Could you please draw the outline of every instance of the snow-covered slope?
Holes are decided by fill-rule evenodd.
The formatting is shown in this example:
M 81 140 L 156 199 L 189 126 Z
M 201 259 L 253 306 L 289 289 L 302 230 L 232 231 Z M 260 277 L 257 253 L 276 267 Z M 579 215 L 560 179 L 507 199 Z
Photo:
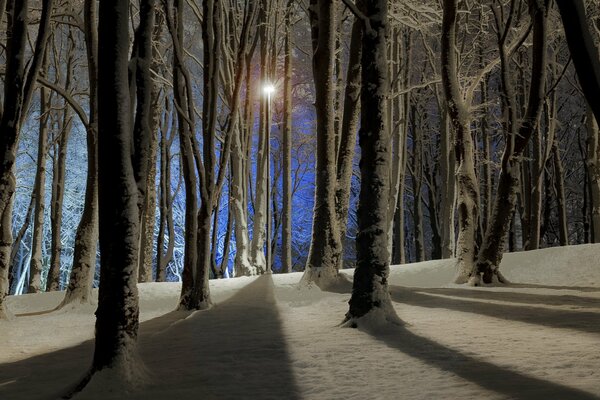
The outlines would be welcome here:
M 217 304 L 212 310 L 191 314 L 173 313 L 179 291 L 179 284 L 140 284 L 141 320 L 139 351 L 147 372 L 147 381 L 125 395 L 118 383 L 99 380 L 77 398 L 86 399 L 399 399 L 600 399 L 600 354 L 596 351 L 600 344 L 600 245 L 584 245 L 505 255 L 501 270 L 514 284 L 505 287 L 469 288 L 449 284 L 454 274 L 454 261 L 446 260 L 392 267 L 390 286 L 396 310 L 406 325 L 369 332 L 339 327 L 347 308 L 349 293 L 325 293 L 314 287 L 298 287 L 301 274 L 293 274 L 211 281 L 211 291 Z M 0 321 L 0 400 L 48 399 L 79 379 L 89 365 L 93 343 L 94 306 L 47 313 L 61 301 L 60 292 L 8 298 L 10 309 L 18 315 L 13 321 Z

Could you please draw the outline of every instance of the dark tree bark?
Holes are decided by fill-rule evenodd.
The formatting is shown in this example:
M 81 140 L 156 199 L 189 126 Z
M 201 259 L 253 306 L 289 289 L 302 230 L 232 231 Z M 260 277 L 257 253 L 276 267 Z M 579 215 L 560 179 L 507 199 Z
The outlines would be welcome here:
M 596 120 L 600 125 L 600 55 L 597 47 L 596 47 L 589 27 L 587 21 L 584 1 L 562 0 L 556 0 L 561 16 L 568 45 L 581 86 L 583 92 L 588 103 L 594 114 Z
M 333 77 L 335 53 L 336 4 L 333 0 L 311 0 L 309 8 L 313 54 L 312 66 L 315 88 L 316 134 L 317 140 L 315 182 L 315 199 L 310 249 L 303 279 L 307 282 L 314 282 L 323 289 L 336 283 L 339 279 L 338 264 L 341 246 L 341 241 L 335 204 L 336 188 L 336 171 L 335 92 L 335 82 Z
M 101 269 L 96 326 L 95 350 L 91 370 L 76 389 L 81 390 L 97 372 L 106 370 L 119 375 L 119 379 L 127 381 L 136 379 L 142 374 L 135 350 L 139 323 L 138 319 L 139 313 L 137 285 L 137 275 L 139 243 L 139 223 L 138 194 L 131 155 L 133 140 L 130 122 L 130 101 L 128 83 L 129 39 L 129 3 L 118 0 L 105 0 L 100 3 L 98 36 L 99 40 L 98 55 L 98 97 L 99 133 L 98 137 L 99 195 L 99 238 L 101 253 Z
M 360 318 L 372 313 L 381 322 L 399 322 L 391 303 L 388 288 L 388 280 L 390 255 L 388 251 L 388 207 L 390 187 L 389 177 L 390 169 L 390 150 L 386 97 L 389 89 L 387 55 L 388 19 L 388 0 L 369 0 L 364 2 L 363 12 L 368 22 L 363 35 L 362 50 L 361 126 L 359 131 L 361 184 L 358 209 L 358 231 L 356 240 L 357 264 L 354 275 L 352 294 L 346 319 L 349 326 L 355 327 L 360 324 Z
M 10 0 L 7 5 L 8 22 L 7 26 L 8 38 L 6 49 L 6 60 L 4 94 L 4 99 L 11 99 L 5 102 L 0 121 L 0 319 L 10 316 L 3 302 L 9 289 L 8 275 L 12 242 L 12 205 L 16 184 L 14 173 L 17 146 L 21 126 L 26 116 L 37 78 L 49 34 L 50 17 L 54 0 L 43 0 L 42 5 L 42 10 L 37 37 L 29 70 L 25 74 L 25 56 L 27 52 L 27 31 L 29 4 L 28 0 Z

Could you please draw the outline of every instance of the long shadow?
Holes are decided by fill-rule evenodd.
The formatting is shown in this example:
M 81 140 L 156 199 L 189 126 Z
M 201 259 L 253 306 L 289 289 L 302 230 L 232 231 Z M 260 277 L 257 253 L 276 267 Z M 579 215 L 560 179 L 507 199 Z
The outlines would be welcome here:
M 564 290 L 568 290 L 586 292 L 600 292 L 600 287 L 595 287 L 573 286 L 563 286 L 543 285 L 539 284 L 517 283 L 511 283 L 504 287 L 527 288 L 543 289 Z
M 569 306 L 579 308 L 600 308 L 600 298 L 576 296 L 570 295 L 548 295 L 507 291 L 476 290 L 472 289 L 438 288 L 405 288 L 414 292 L 428 293 L 482 300 L 489 300 L 502 301 L 526 304 L 540 304 L 556 306 Z
M 584 391 L 533 377 L 480 360 L 473 358 L 428 339 L 417 335 L 402 327 L 395 327 L 385 332 L 370 332 L 370 334 L 390 347 L 426 363 L 441 370 L 453 373 L 485 389 L 507 396 L 511 399 L 521 400 L 553 399 L 570 400 L 599 400 L 599 397 Z
M 390 286 L 390 294 L 393 301 L 421 307 L 434 308 L 441 308 L 483 315 L 495 318 L 534 324 L 555 328 L 572 329 L 595 334 L 600 333 L 600 313 L 576 311 L 547 309 L 536 307 L 494 304 L 427 295 L 410 289 L 396 286 Z
M 194 313 L 172 312 L 141 324 L 138 343 L 139 353 L 149 373 L 149 383 L 135 392 L 126 394 L 128 399 L 162 398 L 169 399 L 237 399 L 241 398 L 280 399 L 296 399 L 300 397 L 292 372 L 273 292 L 273 284 L 270 275 L 259 278 L 242 289 L 231 298 L 207 311 Z M 12 400 L 53 399 L 77 382 L 85 373 L 91 364 L 93 352 L 93 341 L 89 340 L 79 345 L 19 361 L 0 365 L 0 399 Z M 112 396 L 106 395 L 103 399 L 122 399 L 124 395 L 120 393 Z M 39 332 L 51 336 L 52 332 Z
M 156 383 L 129 397 L 135 399 L 146 399 L 149 393 L 159 398 L 178 399 L 299 399 L 300 393 L 294 378 L 273 291 L 272 276 L 262 276 L 242 289 L 231 298 L 208 311 L 196 313 L 160 332 L 142 337 L 140 346 L 142 357 Z

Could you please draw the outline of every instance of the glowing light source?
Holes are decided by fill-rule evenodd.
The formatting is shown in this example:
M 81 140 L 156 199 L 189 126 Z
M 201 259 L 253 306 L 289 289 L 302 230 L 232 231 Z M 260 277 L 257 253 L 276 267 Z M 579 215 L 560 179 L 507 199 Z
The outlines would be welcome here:
M 263 92 L 268 95 L 270 95 L 275 91 L 275 87 L 272 84 L 268 83 L 263 86 Z

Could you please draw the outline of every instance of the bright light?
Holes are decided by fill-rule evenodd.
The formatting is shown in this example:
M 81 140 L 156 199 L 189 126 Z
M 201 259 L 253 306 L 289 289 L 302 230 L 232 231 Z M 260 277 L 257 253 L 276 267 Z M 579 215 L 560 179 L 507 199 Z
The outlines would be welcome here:
M 263 86 L 263 92 L 268 95 L 270 95 L 275 91 L 275 87 L 271 84 L 270 83 Z

